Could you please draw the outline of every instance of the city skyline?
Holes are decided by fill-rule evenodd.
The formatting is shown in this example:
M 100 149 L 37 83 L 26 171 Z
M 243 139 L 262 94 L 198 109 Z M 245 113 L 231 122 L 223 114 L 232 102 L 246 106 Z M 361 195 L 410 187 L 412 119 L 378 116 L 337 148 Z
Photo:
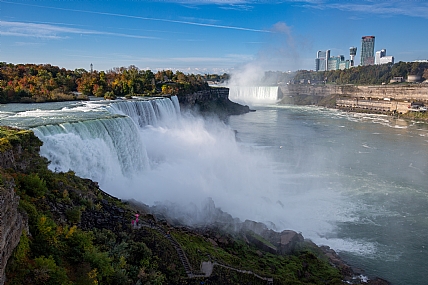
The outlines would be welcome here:
M 117 67 L 134 65 L 141 69 L 162 70 L 169 69 L 192 73 L 216 73 L 231 72 L 250 66 L 256 69 L 283 71 L 303 69 L 314 70 L 314 55 L 319 50 L 331 50 L 331 56 L 344 55 L 349 59 L 349 47 L 354 46 L 361 50 L 361 36 L 376 35 L 376 50 L 387 49 L 389 54 L 394 55 L 396 62 L 428 59 L 428 40 L 419 33 L 417 28 L 426 26 L 428 19 L 428 3 L 418 1 L 406 2 L 406 7 L 398 1 L 355 1 L 351 2 L 312 0 L 301 1 L 199 0 L 163 1 L 47 1 L 36 2 L 0 0 L 0 61 L 10 63 L 46 63 L 70 69 L 82 68 L 89 70 L 91 63 L 95 70 L 107 70 Z M 360 50 L 354 61 L 360 63 Z

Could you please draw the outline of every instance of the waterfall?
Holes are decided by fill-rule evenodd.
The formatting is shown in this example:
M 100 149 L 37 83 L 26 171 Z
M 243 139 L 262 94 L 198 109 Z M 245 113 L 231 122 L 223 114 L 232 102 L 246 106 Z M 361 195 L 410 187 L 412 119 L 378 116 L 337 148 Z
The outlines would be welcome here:
M 40 153 L 50 161 L 49 168 L 54 171 L 65 172 L 71 170 L 81 177 L 88 178 L 98 182 L 105 188 L 110 188 L 114 184 L 123 187 L 123 182 L 131 180 L 145 171 L 150 170 L 149 159 L 143 137 L 142 129 L 147 126 L 160 127 L 169 126 L 179 118 L 180 109 L 177 96 L 170 98 L 158 98 L 143 100 L 130 100 L 96 103 L 89 103 L 87 107 L 75 112 L 78 108 L 71 109 L 66 114 L 73 114 L 69 122 L 59 121 L 31 128 L 34 132 L 43 142 Z M 106 111 L 111 114 L 106 117 Z
M 51 170 L 64 172 L 72 170 L 79 176 L 92 179 L 105 185 L 110 180 L 119 176 L 124 177 L 131 177 L 138 174 L 149 167 L 147 153 L 139 132 L 133 121 L 128 117 L 116 117 L 114 118 L 89 120 L 59 124 L 39 126 L 33 129 L 34 133 L 43 141 L 43 145 L 40 151 L 41 155 L 49 159 L 50 163 L 49 167 Z
M 43 120 L 31 125 L 34 132 L 43 142 L 40 153 L 50 161 L 49 169 L 64 172 L 72 170 L 79 176 L 96 181 L 105 192 L 122 199 L 134 199 L 150 205 L 165 205 L 173 208 L 174 214 L 186 223 L 205 223 L 207 218 L 204 209 L 208 197 L 234 217 L 263 220 L 266 207 L 273 209 L 276 205 L 260 199 L 268 188 L 273 201 L 278 200 L 276 190 L 277 180 L 270 165 L 270 160 L 262 153 L 254 153 L 251 149 L 237 145 L 235 132 L 222 121 L 212 118 L 207 120 L 191 113 L 181 117 L 177 97 L 142 100 L 100 101 L 75 106 L 70 104 L 58 114 L 45 110 L 34 112 L 25 112 L 21 115 L 31 116 L 31 120 L 40 120 L 40 114 L 44 114 Z M 44 117 L 57 116 L 60 120 L 49 121 L 45 124 Z M 276 206 L 276 211 L 283 209 Z
M 150 125 L 157 127 L 158 126 L 168 124 L 177 120 L 180 109 L 177 97 L 173 96 L 171 99 L 167 98 L 159 98 L 147 100 L 140 100 L 124 101 L 112 102 L 107 108 L 108 111 L 114 114 L 120 114 L 128 116 L 141 128 Z
M 247 104 L 269 104 L 276 103 L 278 99 L 278 86 L 229 86 L 229 99 L 235 102 Z

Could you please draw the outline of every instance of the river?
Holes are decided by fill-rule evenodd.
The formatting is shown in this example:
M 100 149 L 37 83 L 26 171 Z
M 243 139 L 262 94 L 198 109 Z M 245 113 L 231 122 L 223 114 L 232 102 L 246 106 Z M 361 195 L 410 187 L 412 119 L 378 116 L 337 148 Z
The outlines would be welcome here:
M 385 116 L 351 113 L 312 107 L 281 106 L 257 107 L 256 112 L 237 117 L 231 117 L 229 122 L 232 127 L 239 130 L 238 137 L 241 141 L 259 147 L 267 148 L 273 159 L 277 164 L 277 170 L 284 178 L 283 190 L 293 201 L 286 206 L 292 210 L 286 210 L 289 220 L 295 218 L 298 223 L 292 227 L 302 232 L 318 244 L 326 244 L 338 251 L 341 257 L 354 266 L 364 269 L 369 276 L 378 276 L 388 280 L 394 284 L 426 284 L 428 235 L 428 151 L 428 127 L 426 123 L 405 121 Z M 329 223 L 333 228 L 326 227 L 323 223 Z
M 178 217 L 193 225 L 204 223 L 208 219 L 206 211 L 207 199 L 212 198 L 216 206 L 242 220 L 248 219 L 263 222 L 275 230 L 293 229 L 320 245 L 327 245 L 336 250 L 343 259 L 353 266 L 363 268 L 367 277 L 377 276 L 388 280 L 394 284 L 426 284 L 428 225 L 428 151 L 428 125 L 422 122 L 398 120 L 386 116 L 349 113 L 321 108 L 278 105 L 274 104 L 253 106 L 257 111 L 238 116 L 231 116 L 226 123 L 214 118 L 203 118 L 192 113 L 180 112 L 176 98 L 155 100 L 150 102 L 92 102 L 0 105 L 0 124 L 32 129 L 43 142 L 41 153 L 51 161 L 50 168 L 55 171 L 75 171 L 78 175 L 98 181 L 102 189 L 123 199 L 136 199 L 150 205 L 166 205 Z

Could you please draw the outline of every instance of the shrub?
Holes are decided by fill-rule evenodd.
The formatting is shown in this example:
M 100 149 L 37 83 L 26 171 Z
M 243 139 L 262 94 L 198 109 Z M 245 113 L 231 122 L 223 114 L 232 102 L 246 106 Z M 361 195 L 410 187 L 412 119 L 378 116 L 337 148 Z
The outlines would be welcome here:
M 109 91 L 105 93 L 104 98 L 104 99 L 109 100 L 115 100 L 117 98 L 115 94 L 111 91 Z
M 74 207 L 74 208 L 66 210 L 66 214 L 68 221 L 75 224 L 80 222 L 81 216 L 81 211 L 80 207 Z
M 47 258 L 42 256 L 34 259 L 35 265 L 33 271 L 36 284 L 64 284 L 62 285 L 73 284 L 69 280 L 66 273 L 65 269 L 60 267 L 56 264 L 54 259 L 50 256 Z
M 19 187 L 21 191 L 32 197 L 39 198 L 45 195 L 47 191 L 46 182 L 37 175 L 39 174 L 32 174 L 34 173 L 27 175 L 22 175 L 18 176 Z

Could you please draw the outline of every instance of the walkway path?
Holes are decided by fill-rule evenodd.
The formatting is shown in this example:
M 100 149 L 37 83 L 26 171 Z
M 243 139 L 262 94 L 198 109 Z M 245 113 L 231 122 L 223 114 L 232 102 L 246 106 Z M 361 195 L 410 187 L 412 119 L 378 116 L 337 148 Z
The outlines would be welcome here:
M 213 271 L 214 266 L 218 266 L 241 273 L 247 274 L 251 274 L 260 279 L 266 281 L 268 285 L 273 285 L 273 278 L 263 277 L 251 271 L 247 270 L 243 270 L 235 268 L 215 262 L 201 262 L 201 272 L 195 272 L 192 268 L 185 253 L 179 244 L 170 234 L 160 227 L 156 225 L 152 224 L 148 224 L 144 222 L 139 221 L 138 225 L 133 225 L 134 229 L 138 229 L 142 227 L 146 227 L 157 230 L 159 232 L 166 238 L 170 241 L 171 245 L 175 248 L 180 259 L 185 269 L 188 278 L 203 278 L 210 277 Z

